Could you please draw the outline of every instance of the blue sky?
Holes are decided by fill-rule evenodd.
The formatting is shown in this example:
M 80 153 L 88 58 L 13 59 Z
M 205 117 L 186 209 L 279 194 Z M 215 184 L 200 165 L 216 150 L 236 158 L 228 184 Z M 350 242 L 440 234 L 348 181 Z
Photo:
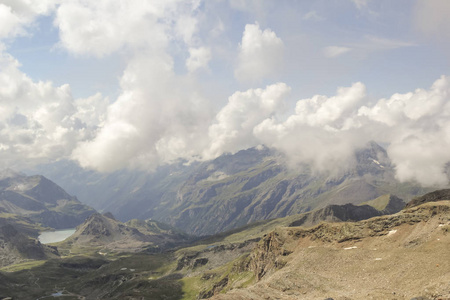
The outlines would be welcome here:
M 224 85 L 225 99 L 237 88 L 245 88 L 263 86 L 275 81 L 283 81 L 295 87 L 295 95 L 306 97 L 319 93 L 332 94 L 338 86 L 347 85 L 357 81 L 363 81 L 375 97 L 386 97 L 396 92 L 406 92 L 419 87 L 425 88 L 449 69 L 449 60 L 445 47 L 421 34 L 414 26 L 415 1 L 367 1 L 367 5 L 360 8 L 351 1 L 260 1 L 261 5 L 251 1 L 243 1 L 242 7 L 236 4 L 234 10 L 228 1 L 214 1 L 213 4 L 201 4 L 205 25 L 211 24 L 216 19 L 221 18 L 225 24 L 224 43 L 230 52 L 236 52 L 246 24 L 260 23 L 261 28 L 270 28 L 282 39 L 286 46 L 284 71 L 270 79 L 250 84 L 239 84 L 233 77 L 233 70 L 228 67 L 231 62 L 218 56 L 210 62 L 210 72 L 205 78 L 226 76 L 228 83 Z M 119 89 L 117 83 L 125 64 L 126 54 L 115 53 L 99 58 L 88 55 L 74 55 L 58 47 L 59 37 L 59 29 L 53 24 L 54 14 L 38 17 L 26 36 L 20 36 L 7 42 L 9 52 L 22 63 L 21 70 L 35 80 L 50 80 L 57 85 L 70 83 L 74 97 L 87 97 L 97 92 L 116 98 Z M 322 52 L 324 47 L 333 46 L 355 48 L 352 51 L 335 58 L 325 58 Z M 173 53 L 180 73 L 185 72 L 184 60 L 187 54 L 179 49 Z M 386 45 L 377 45 L 371 38 L 393 43 L 403 43 L 412 45 L 391 49 Z M 209 25 L 199 29 L 199 35 L 207 39 Z M 228 53 L 232 61 L 234 53 Z M 232 82 L 231 90 L 226 91 Z
M 72 159 L 84 167 L 106 172 L 124 168 L 142 168 L 151 170 L 156 166 L 178 159 L 210 159 L 222 154 L 262 144 L 277 148 L 291 158 L 293 163 L 307 162 L 324 172 L 332 172 L 348 164 L 354 150 L 371 140 L 384 144 L 397 167 L 397 177 L 402 180 L 416 180 L 428 185 L 445 183 L 443 168 L 450 156 L 440 150 L 449 144 L 447 115 L 450 80 L 449 76 L 450 4 L 444 0 L 392 1 L 388 0 L 306 1 L 218 0 L 125 1 L 45 0 L 38 3 L 28 0 L 0 0 L 0 149 L 3 167 L 49 163 L 62 159 Z M 406 155 L 401 152 L 414 146 L 418 150 Z M 436 144 L 423 155 L 423 149 L 431 143 Z M 306 142 L 312 147 L 311 151 L 302 145 Z

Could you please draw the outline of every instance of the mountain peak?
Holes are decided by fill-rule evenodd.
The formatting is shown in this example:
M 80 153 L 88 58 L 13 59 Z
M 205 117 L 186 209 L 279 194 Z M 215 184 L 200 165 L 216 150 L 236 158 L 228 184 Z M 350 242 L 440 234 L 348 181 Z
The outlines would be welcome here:
M 103 216 L 113 220 L 116 220 L 114 216 L 111 212 L 105 212 L 107 213 L 103 213 Z

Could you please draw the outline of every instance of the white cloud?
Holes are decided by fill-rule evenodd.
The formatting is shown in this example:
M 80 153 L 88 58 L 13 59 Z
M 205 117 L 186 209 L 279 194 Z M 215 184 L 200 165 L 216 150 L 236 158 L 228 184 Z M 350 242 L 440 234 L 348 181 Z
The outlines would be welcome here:
M 141 1 L 138 6 L 135 1 L 116 1 L 112 4 L 109 0 L 89 1 L 77 0 L 63 3 L 58 7 L 55 23 L 60 32 L 60 45 L 74 54 L 83 54 L 101 57 L 127 47 L 133 48 L 142 47 L 150 47 L 157 48 L 164 47 L 168 41 L 164 33 L 165 25 L 158 21 L 164 14 L 166 10 L 172 8 L 173 1 L 162 2 L 158 1 Z
M 367 49 L 373 51 L 398 49 L 399 48 L 416 46 L 416 44 L 411 42 L 407 42 L 400 40 L 389 39 L 370 35 L 365 35 L 364 38 L 363 42 L 359 44 L 359 47 L 363 49 Z
M 304 15 L 302 19 L 304 20 L 317 21 L 321 21 L 325 20 L 325 18 L 321 16 L 316 12 L 318 11 L 312 10 L 314 11 L 310 11 Z
M 107 108 L 107 113 L 96 135 L 79 143 L 72 153 L 72 158 L 76 160 L 84 167 L 92 168 L 102 171 L 111 171 L 128 167 L 135 167 L 148 170 L 178 158 L 190 158 L 199 153 L 204 145 L 202 141 L 206 139 L 207 122 L 212 118 L 209 105 L 196 89 L 195 79 L 188 76 L 177 75 L 174 70 L 174 59 L 170 53 L 171 42 L 189 51 L 190 55 L 186 62 L 186 66 L 191 73 L 206 67 L 211 57 L 211 51 L 206 47 L 197 47 L 201 42 L 196 34 L 198 19 L 196 15 L 199 2 L 195 0 L 189 1 L 146 1 L 142 2 L 118 1 L 113 5 L 107 0 L 93 2 L 77 1 L 64 3 L 59 7 L 56 23 L 59 27 L 62 46 L 72 53 L 99 56 L 104 56 L 117 51 L 126 50 L 126 67 L 120 79 L 121 95 Z
M 297 101 L 295 113 L 283 122 L 277 122 L 272 118 L 268 118 L 253 128 L 255 135 L 262 143 L 284 152 L 293 163 L 310 163 L 314 169 L 323 172 L 333 172 L 339 169 L 344 170 L 346 165 L 353 155 L 355 149 L 365 143 L 363 139 L 357 139 L 357 135 L 347 128 L 348 120 L 352 118 L 362 100 L 366 97 L 364 84 L 356 83 L 348 88 L 339 88 L 336 96 L 332 97 L 317 95 L 311 98 Z
M 244 92 L 235 92 L 228 100 L 227 105 L 220 110 L 216 116 L 216 122 L 209 127 L 210 146 L 204 153 L 205 158 L 213 158 L 225 152 L 235 152 L 242 149 L 258 145 L 259 141 L 254 137 L 253 132 L 255 126 L 265 119 L 275 115 L 284 109 L 284 97 L 290 92 L 290 88 L 284 83 L 279 83 L 267 86 L 265 89 L 250 89 Z
M 206 47 L 201 47 L 197 48 L 189 48 L 189 57 L 186 61 L 186 66 L 189 72 L 194 72 L 202 68 L 206 69 L 208 68 L 208 64 L 211 59 L 212 54 L 211 53 L 211 49 Z
M 216 22 L 215 26 L 210 30 L 210 34 L 211 36 L 216 38 L 220 36 L 225 30 L 225 26 L 222 20 L 220 19 L 219 18 Z
M 5 38 L 10 36 L 14 36 L 22 32 L 21 27 L 22 23 L 19 17 L 13 13 L 11 7 L 5 5 L 0 3 L 0 39 Z
M 433 37 L 439 40 L 448 44 L 448 40 L 450 37 L 450 25 L 448 21 L 450 17 L 450 1 L 432 0 L 420 0 L 416 2 L 414 10 L 414 24 L 417 29 L 427 37 Z
M 360 10 L 367 7 L 369 0 L 351 0 L 358 9 Z
M 69 85 L 63 85 L 55 88 L 51 82 L 34 82 L 27 76 L 19 70 L 19 64 L 12 56 L 0 52 L 0 151 L 3 166 L 14 166 L 21 167 L 38 162 L 44 162 L 61 158 L 68 157 L 78 141 L 94 134 L 96 127 L 105 112 L 97 103 L 105 101 L 99 94 L 94 99 L 83 99 L 73 100 Z M 95 106 L 95 114 L 85 112 L 93 111 Z
M 183 39 L 186 44 L 191 44 L 195 33 L 197 30 L 197 19 L 193 17 L 188 15 L 183 15 L 185 16 L 180 16 L 176 22 L 176 31 L 179 36 Z
M 352 50 L 352 49 L 348 47 L 334 46 L 328 46 L 323 49 L 323 54 L 324 52 L 325 57 L 329 58 L 333 58 L 344 54 Z
M 132 167 L 150 170 L 160 164 L 166 163 L 178 158 L 191 158 L 205 148 L 206 130 L 211 118 L 209 104 L 196 92 L 189 79 L 177 76 L 173 71 L 173 65 L 172 58 L 166 54 L 161 54 L 157 56 L 141 53 L 130 61 L 121 79 L 122 93 L 114 103 L 109 106 L 107 116 L 103 126 L 95 137 L 79 144 L 73 153 L 73 158 L 79 161 L 82 166 L 92 168 L 106 172 L 128 167 Z
M 297 113 L 291 118 L 295 118 L 295 122 L 297 122 L 311 126 L 317 126 L 332 125 L 339 120 L 346 116 L 346 113 L 352 113 L 358 106 L 366 96 L 366 90 L 364 85 L 358 82 L 354 84 L 349 88 L 342 87 L 338 89 L 336 96 L 330 98 L 325 96 L 317 95 L 309 99 L 301 100 L 297 102 L 295 112 Z
M 338 89 L 335 96 L 317 95 L 298 101 L 295 110 L 289 117 L 281 119 L 285 98 L 291 89 L 285 84 L 279 83 L 232 94 L 223 108 L 216 115 L 211 111 L 210 104 L 202 95 L 194 72 L 207 68 L 213 53 L 232 61 L 231 41 L 225 35 L 230 28 L 226 15 L 219 15 L 204 28 L 206 20 L 199 10 L 199 1 L 166 0 L 150 1 L 62 1 L 2 0 L 0 6 L 0 40 L 29 34 L 39 16 L 55 13 L 55 22 L 60 34 L 60 46 L 72 54 L 103 57 L 120 51 L 126 67 L 120 79 L 119 97 L 110 101 L 99 94 L 83 99 L 73 99 L 69 85 L 54 86 L 51 82 L 32 80 L 19 69 L 19 62 L 5 52 L 6 46 L 0 43 L 0 152 L 3 164 L 28 163 L 71 157 L 83 166 L 103 171 L 111 171 L 126 167 L 149 169 L 178 158 L 195 159 L 213 158 L 225 152 L 234 152 L 244 148 L 262 144 L 274 147 L 287 154 L 294 163 L 311 163 L 315 170 L 332 173 L 346 168 L 352 160 L 354 150 L 371 140 L 385 143 L 396 168 L 399 180 L 416 180 L 427 185 L 447 183 L 443 167 L 449 160 L 450 128 L 450 78 L 442 77 L 429 89 L 418 89 L 409 93 L 399 94 L 367 104 L 365 85 L 359 83 Z M 263 29 L 257 23 L 245 25 L 234 74 L 239 81 L 255 82 L 272 77 L 283 65 L 284 42 L 270 29 Z M 449 7 L 445 1 L 418 1 L 417 7 L 422 8 L 415 21 L 422 32 L 445 39 L 450 31 L 444 21 L 449 14 Z M 325 57 L 337 57 L 346 53 L 364 54 L 414 46 L 411 42 L 366 35 L 357 43 L 323 48 Z M 233 8 L 248 12 L 264 7 L 261 1 L 230 1 Z M 311 10 L 303 19 L 318 20 L 321 16 Z M 177 76 L 176 70 L 184 63 L 189 73 Z M 368 1 L 353 1 L 359 9 L 365 9 Z M 209 39 L 210 44 L 205 43 L 202 38 Z
M 235 71 L 235 77 L 241 81 L 257 81 L 270 76 L 281 68 L 283 61 L 283 55 L 284 45 L 281 39 L 270 29 L 261 30 L 258 23 L 254 24 L 246 24 L 239 50 L 238 65 Z
M 450 155 L 447 150 L 450 144 L 450 78 L 443 76 L 432 85 L 429 90 L 420 89 L 404 94 L 394 94 L 388 99 L 381 99 L 372 107 L 363 106 L 359 110 L 359 115 L 366 117 L 375 122 L 371 126 L 380 126 L 384 136 L 378 136 L 378 139 L 385 138 L 389 143 L 388 152 L 397 169 L 397 177 L 401 180 L 416 180 L 426 185 L 447 183 L 447 179 L 444 173 L 444 164 L 450 161 Z
M 29 0 L 2 0 L 0 3 L 0 40 L 6 38 L 12 38 L 21 35 L 25 35 L 27 27 L 31 26 L 35 18 L 39 15 L 48 15 L 55 7 L 57 0 L 45 0 L 36 2 Z

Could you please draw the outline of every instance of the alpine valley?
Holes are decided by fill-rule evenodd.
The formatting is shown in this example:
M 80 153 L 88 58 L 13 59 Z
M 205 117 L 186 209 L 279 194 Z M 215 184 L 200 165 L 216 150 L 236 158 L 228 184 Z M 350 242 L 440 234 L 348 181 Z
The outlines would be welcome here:
M 73 163 L 65 161 L 43 166 L 31 171 L 42 174 L 53 180 L 70 193 L 75 194 L 84 203 L 100 211 L 110 211 L 118 220 L 125 221 L 135 218 L 157 220 L 185 230 L 188 234 L 199 235 L 213 234 L 239 227 L 256 221 L 277 218 L 305 212 L 331 204 L 359 204 L 387 194 L 392 194 L 407 201 L 412 197 L 432 190 L 425 189 L 414 183 L 400 183 L 395 177 L 395 170 L 385 150 L 377 144 L 372 142 L 365 147 L 356 151 L 354 162 L 344 171 L 334 174 L 325 174 L 314 172 L 310 166 L 305 164 L 290 167 L 283 154 L 262 146 L 240 151 L 234 154 L 225 154 L 211 161 L 192 163 L 187 165 L 183 162 L 162 166 L 154 172 L 121 171 L 110 174 L 104 174 L 84 170 Z
M 221 156 L 214 160 L 194 163 L 179 162 L 163 166 L 152 172 L 123 171 L 110 174 L 104 174 L 83 170 L 67 160 L 26 171 L 42 174 L 30 176 L 10 170 L 2 171 L 0 178 L 0 299 L 204 299 L 332 299 L 337 300 L 360 299 L 450 299 L 450 189 L 433 191 L 412 183 L 401 183 L 395 179 L 395 170 L 385 150 L 374 142 L 355 152 L 355 160 L 347 169 L 335 174 L 316 173 L 308 164 L 289 168 L 284 155 L 266 147 L 259 147 Z M 75 232 L 65 240 L 44 245 L 37 239 L 40 232 L 76 227 Z

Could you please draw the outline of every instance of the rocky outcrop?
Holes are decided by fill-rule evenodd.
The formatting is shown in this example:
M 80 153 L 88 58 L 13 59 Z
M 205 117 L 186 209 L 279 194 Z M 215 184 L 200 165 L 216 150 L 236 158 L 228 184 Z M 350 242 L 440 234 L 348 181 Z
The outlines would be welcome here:
M 387 236 L 396 232 L 395 228 L 404 225 L 415 225 L 419 223 L 425 224 L 432 219 L 438 220 L 438 227 L 445 231 L 450 225 L 450 201 L 442 201 L 444 202 L 428 203 L 414 207 L 406 208 L 398 214 L 377 217 L 357 222 L 327 223 L 322 223 L 314 227 L 308 228 L 296 227 L 298 228 L 281 228 L 265 236 L 258 244 L 252 252 L 250 256 L 251 260 L 250 267 L 258 280 L 261 280 L 265 275 L 283 267 L 286 262 L 283 257 L 290 255 L 298 244 L 298 240 L 305 240 L 331 244 L 338 244 L 350 241 L 360 241 L 367 238 Z M 416 245 L 420 242 L 413 240 L 404 245 L 408 247 Z
M 450 200 L 450 189 L 441 189 L 443 190 L 439 190 L 431 192 L 419 197 L 412 199 L 408 204 L 407 202 L 406 208 L 410 208 L 416 206 L 429 202 L 434 202 L 442 200 Z
M 275 231 L 268 234 L 261 240 L 252 252 L 250 256 L 250 263 L 249 267 L 254 273 L 257 280 L 261 279 L 269 272 L 280 268 L 284 266 L 283 256 L 287 256 L 290 252 L 283 248 L 285 240 L 280 234 L 281 233 Z
M 288 225 L 289 227 L 302 226 L 312 226 L 320 223 L 321 222 L 334 222 L 359 221 L 369 219 L 373 217 L 397 213 L 403 208 L 405 204 L 402 199 L 392 195 L 386 195 L 372 201 L 366 202 L 368 204 L 360 205 L 347 204 L 343 205 L 329 205 L 324 208 L 315 210 L 314 211 L 302 214 L 299 218 Z
M 289 224 L 290 227 L 301 226 L 310 226 L 315 225 L 321 222 L 335 222 L 354 221 L 358 221 L 368 219 L 373 217 L 382 215 L 382 213 L 374 208 L 368 205 L 358 206 L 350 204 L 343 205 L 329 205 L 324 208 L 320 209 L 307 213 L 303 214 L 301 218 Z

